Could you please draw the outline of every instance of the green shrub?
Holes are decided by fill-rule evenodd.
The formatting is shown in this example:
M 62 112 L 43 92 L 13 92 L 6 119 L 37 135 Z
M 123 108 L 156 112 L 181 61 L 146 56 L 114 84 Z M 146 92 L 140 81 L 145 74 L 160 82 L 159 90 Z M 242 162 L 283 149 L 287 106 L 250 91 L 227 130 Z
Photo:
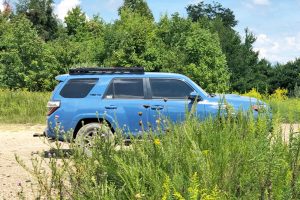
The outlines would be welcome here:
M 293 94 L 293 97 L 298 98 L 300 98 L 300 85 L 299 87 L 297 83 L 296 82 L 293 92 L 292 96 Z
M 254 88 L 253 87 L 250 91 L 243 94 L 241 95 L 246 96 L 253 97 L 259 99 L 263 99 L 263 95 L 262 95 Z
M 283 100 L 287 99 L 288 90 L 286 89 L 279 88 L 275 90 L 273 94 L 270 95 L 270 98 L 278 100 Z

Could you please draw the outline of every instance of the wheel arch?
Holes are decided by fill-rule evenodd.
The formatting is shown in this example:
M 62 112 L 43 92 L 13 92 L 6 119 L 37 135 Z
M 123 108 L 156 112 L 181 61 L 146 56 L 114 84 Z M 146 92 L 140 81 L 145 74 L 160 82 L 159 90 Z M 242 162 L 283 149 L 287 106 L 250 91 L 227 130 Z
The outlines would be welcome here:
M 105 123 L 103 122 L 107 123 L 107 124 L 110 128 L 113 133 L 115 133 L 115 129 L 113 125 L 109 120 L 101 118 L 82 118 L 84 119 L 80 119 L 77 123 L 73 132 L 73 138 L 75 139 L 77 134 L 81 127 L 82 127 L 87 124 L 92 123 Z

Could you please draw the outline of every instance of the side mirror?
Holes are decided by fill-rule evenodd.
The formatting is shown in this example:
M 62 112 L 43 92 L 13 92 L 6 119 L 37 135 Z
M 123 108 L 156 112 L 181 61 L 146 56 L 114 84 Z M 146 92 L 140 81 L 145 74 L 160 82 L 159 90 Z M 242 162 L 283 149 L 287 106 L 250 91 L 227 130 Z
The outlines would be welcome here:
M 192 91 L 188 97 L 189 100 L 194 101 L 196 100 L 199 101 L 201 100 L 201 98 L 197 92 L 193 91 L 193 93 Z

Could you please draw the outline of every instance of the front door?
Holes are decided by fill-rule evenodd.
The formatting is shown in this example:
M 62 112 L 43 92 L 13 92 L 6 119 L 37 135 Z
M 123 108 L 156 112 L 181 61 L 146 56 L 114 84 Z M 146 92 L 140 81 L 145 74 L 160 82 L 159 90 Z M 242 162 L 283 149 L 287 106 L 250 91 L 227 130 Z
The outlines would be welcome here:
M 194 102 L 188 99 L 188 97 L 194 90 L 190 85 L 183 80 L 179 79 L 163 78 L 150 78 L 148 83 L 151 97 L 152 97 L 150 105 L 150 115 L 149 113 L 151 124 L 156 128 L 160 127 L 165 128 L 167 122 L 176 123 L 184 121 L 188 112 L 190 112 Z M 202 109 L 202 105 L 198 106 L 198 109 Z

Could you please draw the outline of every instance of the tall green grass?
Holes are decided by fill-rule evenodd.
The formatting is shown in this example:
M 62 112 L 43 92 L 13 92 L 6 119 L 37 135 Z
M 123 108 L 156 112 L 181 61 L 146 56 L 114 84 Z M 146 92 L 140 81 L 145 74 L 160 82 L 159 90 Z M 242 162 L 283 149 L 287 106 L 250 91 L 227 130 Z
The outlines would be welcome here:
M 46 104 L 50 97 L 50 93 L 38 92 L 18 91 L 0 90 L 0 123 L 45 123 L 47 110 L 46 108 Z
M 269 102 L 272 108 L 275 113 L 279 113 L 281 117 L 281 121 L 284 122 L 288 122 L 299 123 L 300 121 L 300 99 L 294 98 L 288 98 L 290 99 L 279 100 L 273 99 L 271 99 L 267 102 Z
M 36 177 L 38 184 L 37 197 L 47 196 L 46 197 L 69 199 L 175 199 L 300 199 L 300 135 L 290 133 L 290 140 L 287 144 L 283 139 L 278 118 L 273 116 L 272 124 L 266 114 L 255 120 L 250 116 L 240 115 L 236 118 L 226 117 L 211 119 L 201 122 L 191 116 L 183 124 L 169 125 L 169 131 L 161 134 L 154 134 L 150 132 L 144 133 L 143 138 L 138 140 L 133 138 L 131 147 L 125 147 L 121 142 L 122 136 L 117 132 L 118 147 L 104 141 L 99 137 L 95 139 L 95 143 L 91 155 L 87 155 L 77 146 L 71 143 L 72 154 L 67 157 L 58 142 L 55 154 L 50 153 L 49 163 L 50 175 L 41 167 L 41 163 L 47 163 L 44 158 L 36 158 L 33 162 L 33 170 L 27 169 Z M 25 165 L 19 160 L 19 164 Z

